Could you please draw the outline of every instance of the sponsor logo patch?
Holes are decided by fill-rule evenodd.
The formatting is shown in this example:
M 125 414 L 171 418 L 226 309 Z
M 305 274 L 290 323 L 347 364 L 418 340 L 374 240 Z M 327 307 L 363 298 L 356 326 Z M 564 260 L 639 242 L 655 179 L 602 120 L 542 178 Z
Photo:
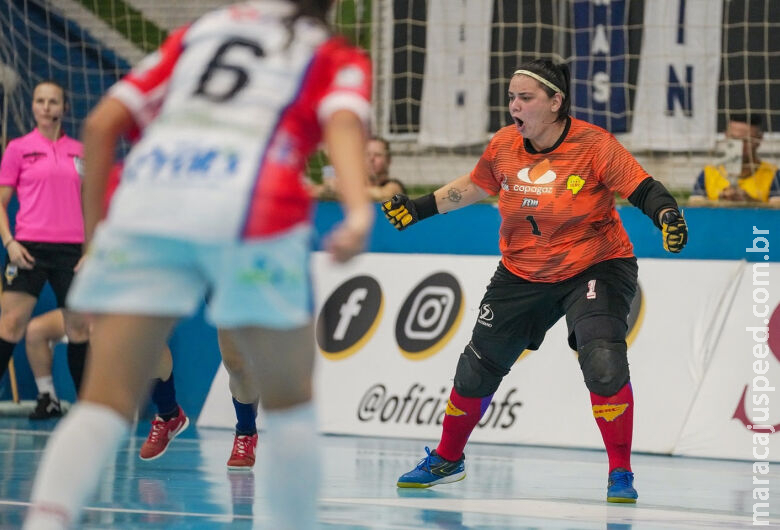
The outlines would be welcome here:
M 602 418 L 609 422 L 613 421 L 618 417 L 622 415 L 628 407 L 628 403 L 624 403 L 620 404 L 615 404 L 593 405 L 592 409 L 594 418 Z
M 467 415 L 467 413 L 458 408 L 448 399 L 447 405 L 445 410 L 445 414 L 451 416 L 460 416 Z
M 583 187 L 585 183 L 584 179 L 577 175 L 570 175 L 567 180 L 566 185 L 566 189 L 571 191 L 574 197 Z

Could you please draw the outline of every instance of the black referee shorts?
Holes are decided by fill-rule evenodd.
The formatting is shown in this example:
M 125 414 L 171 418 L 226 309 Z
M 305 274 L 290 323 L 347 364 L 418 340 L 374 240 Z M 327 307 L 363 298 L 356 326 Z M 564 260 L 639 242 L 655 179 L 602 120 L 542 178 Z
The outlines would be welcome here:
M 19 241 L 35 259 L 35 264 L 32 270 L 22 269 L 10 263 L 7 254 L 2 283 L 3 291 L 26 293 L 38 298 L 47 280 L 53 289 L 57 302 L 57 306 L 61 308 L 65 306 L 66 296 L 74 276 L 74 269 L 82 254 L 82 245 L 67 243 L 48 243 Z
M 473 330 L 472 342 L 492 359 L 508 369 L 525 349 L 537 350 L 541 345 L 547 332 L 562 316 L 566 316 L 570 346 L 575 350 L 577 346 L 574 331 L 577 322 L 594 317 L 610 317 L 623 325 L 623 340 L 627 326 L 627 319 L 631 303 L 637 288 L 637 261 L 634 257 L 611 259 L 594 265 L 574 277 L 555 283 L 531 282 L 512 274 L 501 262 L 492 278 L 480 305 L 479 316 Z M 614 328 L 608 331 L 614 335 Z

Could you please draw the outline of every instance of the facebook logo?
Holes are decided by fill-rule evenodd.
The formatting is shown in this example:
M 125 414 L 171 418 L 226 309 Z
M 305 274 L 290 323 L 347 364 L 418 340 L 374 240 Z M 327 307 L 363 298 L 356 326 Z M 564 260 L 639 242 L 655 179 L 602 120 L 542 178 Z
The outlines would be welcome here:
M 351 292 L 347 301 L 339 309 L 340 318 L 333 334 L 333 339 L 337 341 L 341 341 L 345 338 L 347 330 L 351 321 L 360 314 L 361 304 L 369 294 L 367 288 L 359 288 Z
M 362 275 L 351 278 L 337 287 L 327 299 L 318 316 L 316 326 L 316 340 L 323 355 L 330 360 L 339 360 L 358 352 L 358 345 L 363 344 L 374 332 L 378 326 L 375 325 L 381 317 L 381 312 L 383 305 L 383 295 L 377 280 L 370 276 Z

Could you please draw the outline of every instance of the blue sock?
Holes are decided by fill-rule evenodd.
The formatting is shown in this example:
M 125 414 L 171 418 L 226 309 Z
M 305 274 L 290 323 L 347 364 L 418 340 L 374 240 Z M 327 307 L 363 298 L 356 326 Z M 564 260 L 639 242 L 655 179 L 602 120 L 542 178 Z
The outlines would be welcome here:
M 256 404 L 245 404 L 238 401 L 234 398 L 231 398 L 235 409 L 237 421 L 236 428 L 236 435 L 253 435 L 257 433 L 256 424 L 257 407 Z
M 173 372 L 170 376 L 166 381 L 159 379 L 155 379 L 155 385 L 154 385 L 151 398 L 158 411 L 158 415 L 166 422 L 178 415 L 179 406 L 176 400 L 176 397 Z

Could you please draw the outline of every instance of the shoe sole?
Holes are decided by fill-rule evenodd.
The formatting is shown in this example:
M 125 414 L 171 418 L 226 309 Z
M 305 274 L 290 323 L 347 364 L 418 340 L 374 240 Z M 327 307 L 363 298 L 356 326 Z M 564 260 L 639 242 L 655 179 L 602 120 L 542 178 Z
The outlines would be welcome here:
M 637 499 L 636 498 L 614 497 L 607 497 L 607 502 L 614 503 L 636 503 Z
M 466 478 L 466 474 L 465 471 L 463 472 L 448 476 L 438 480 L 426 483 L 400 482 L 402 481 L 397 482 L 397 488 L 415 488 L 422 489 L 431 487 L 437 485 L 445 484 L 460 481 Z
M 150 457 L 144 457 L 139 454 L 139 458 L 144 461 L 151 461 L 159 458 L 163 456 L 167 451 L 170 445 L 177 436 L 182 432 L 187 429 L 190 423 L 189 417 L 185 417 L 185 421 L 181 427 L 176 431 L 175 431 L 173 436 L 165 447 L 161 452 L 154 456 Z
M 254 463 L 250 466 L 234 466 L 228 465 L 227 467 L 228 471 L 239 471 L 248 472 L 253 470 L 254 464 Z

